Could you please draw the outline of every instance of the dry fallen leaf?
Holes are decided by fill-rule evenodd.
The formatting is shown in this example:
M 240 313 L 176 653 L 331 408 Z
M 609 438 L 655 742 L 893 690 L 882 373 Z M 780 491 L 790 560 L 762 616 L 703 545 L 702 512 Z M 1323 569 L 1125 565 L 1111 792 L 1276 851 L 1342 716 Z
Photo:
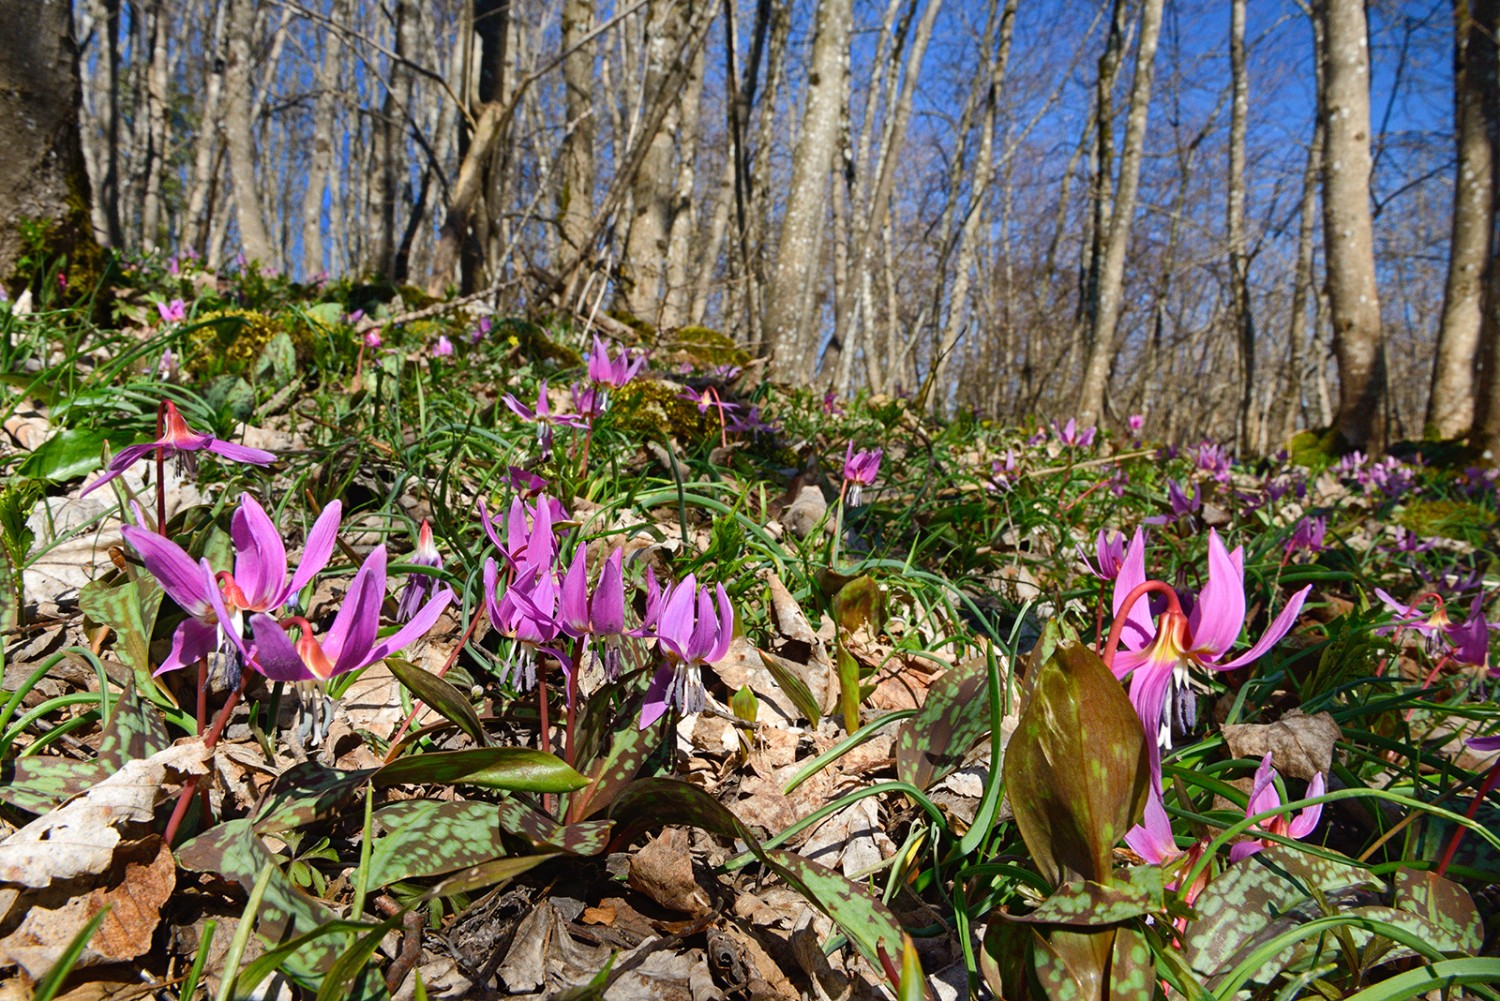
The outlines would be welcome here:
M 696 916 L 707 912 L 712 906 L 710 896 L 695 878 L 690 849 L 690 836 L 686 830 L 673 827 L 665 830 L 632 855 L 627 883 L 666 909 Z
M 1231 753 L 1234 757 L 1260 759 L 1269 751 L 1272 755 L 1272 764 L 1283 776 L 1310 781 L 1318 773 L 1327 774 L 1331 766 L 1333 747 L 1342 734 L 1331 714 L 1325 712 L 1309 716 L 1294 708 L 1277 722 L 1266 724 L 1223 725 L 1222 732 Z

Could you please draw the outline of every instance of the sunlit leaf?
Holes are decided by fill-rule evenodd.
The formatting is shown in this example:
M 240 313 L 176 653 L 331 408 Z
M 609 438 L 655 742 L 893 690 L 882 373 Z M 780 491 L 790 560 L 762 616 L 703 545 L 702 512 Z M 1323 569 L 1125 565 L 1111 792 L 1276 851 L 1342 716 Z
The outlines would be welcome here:
M 487 746 L 489 741 L 477 714 L 468 699 L 454 686 L 445 680 L 407 661 L 397 658 L 387 658 L 385 663 L 397 680 L 438 713 L 452 722 L 479 745 Z
M 987 661 L 983 656 L 964 661 L 946 672 L 929 688 L 926 698 L 916 716 L 902 724 L 895 746 L 896 770 L 899 778 L 923 790 L 957 768 L 967 753 L 989 730 L 990 716 Z

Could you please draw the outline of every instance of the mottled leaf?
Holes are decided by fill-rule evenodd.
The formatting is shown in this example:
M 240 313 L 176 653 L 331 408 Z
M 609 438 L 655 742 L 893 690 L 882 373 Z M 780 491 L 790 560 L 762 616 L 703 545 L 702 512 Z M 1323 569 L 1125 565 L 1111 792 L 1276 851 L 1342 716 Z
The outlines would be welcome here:
M 884 627 L 885 596 L 878 582 L 868 575 L 862 575 L 845 583 L 833 597 L 832 606 L 835 618 L 840 628 L 851 632 L 866 624 L 876 631 Z
M 1483 927 L 1471 896 L 1464 887 L 1433 872 L 1402 868 L 1394 873 L 1394 907 L 1428 921 L 1445 940 L 1455 944 L 1439 946 L 1446 951 L 1478 952 L 1483 942 Z
M 896 769 L 898 778 L 924 790 L 957 768 L 969 750 L 989 731 L 990 719 L 987 661 L 983 656 L 966 660 L 945 673 L 929 688 L 926 698 L 917 715 L 902 724 L 895 746 Z
M 44 813 L 65 800 L 86 790 L 116 772 L 129 761 L 146 759 L 169 746 L 171 741 L 155 707 L 141 700 L 133 686 L 127 686 L 115 701 L 100 737 L 97 756 L 88 762 L 53 755 L 16 758 L 0 763 L 0 800 L 32 813 Z
M 789 667 L 784 659 L 764 651 L 757 651 L 763 663 L 781 689 L 785 693 L 799 713 L 813 724 L 817 724 L 822 718 L 821 708 L 804 681 Z
M 549 855 L 534 855 L 495 859 L 462 871 L 446 879 L 424 895 L 428 900 L 472 891 L 510 880 L 549 859 Z
M 514 800 L 508 799 L 496 805 L 496 821 L 501 829 L 531 841 L 536 847 L 546 847 L 581 856 L 591 856 L 601 853 L 607 844 L 613 824 L 609 821 L 582 821 L 564 826 L 525 804 Z
M 1132 918 L 1163 911 L 1165 903 L 1161 868 L 1154 866 L 1139 866 L 1129 870 L 1125 880 L 1114 879 L 1109 885 L 1083 880 L 1066 884 L 1051 895 L 1035 910 L 1025 915 L 1005 915 L 1009 920 L 1035 924 L 1093 926 L 1122 922 Z
M 407 688 L 430 707 L 457 726 L 480 746 L 487 746 L 489 741 L 477 714 L 468 699 L 454 686 L 445 680 L 407 661 L 397 658 L 387 658 L 385 662 L 393 675 Z
M 88 618 L 111 629 L 116 634 L 115 655 L 133 671 L 138 685 L 154 690 L 157 684 L 152 676 L 149 646 L 162 597 L 161 588 L 145 576 L 136 580 L 123 580 L 111 586 L 97 580 L 87 584 L 79 591 L 79 606 Z
M 1325 914 L 1318 896 L 1335 908 L 1346 909 L 1374 902 L 1374 892 L 1384 889 L 1382 883 L 1367 871 L 1352 864 L 1326 859 L 1275 843 L 1231 866 L 1209 883 L 1193 904 L 1198 916 L 1184 931 L 1183 956 L 1203 979 L 1233 968 L 1235 960 L 1278 931 Z
M 375 819 L 387 833 L 373 841 L 366 880 L 369 888 L 382 887 L 404 879 L 428 878 L 490 861 L 505 854 L 500 837 L 499 812 L 496 804 L 481 802 L 452 802 L 432 800 L 408 800 L 386 806 L 375 813 Z
M 654 729 L 642 731 L 637 725 L 634 718 L 627 718 L 622 726 L 613 735 L 607 751 L 595 763 L 589 774 L 587 787 L 575 794 L 575 802 L 569 802 L 568 816 L 584 819 L 607 808 L 624 788 L 635 780 L 654 751 L 658 738 Z
M 1055 884 L 1075 873 L 1099 883 L 1111 880 L 1111 850 L 1142 814 L 1149 781 L 1146 740 L 1140 721 L 1118 681 L 1091 650 L 1077 643 L 1063 646 L 1037 670 L 1030 701 L 1007 748 L 1003 766 L 1009 799 L 1024 840 L 1039 868 Z

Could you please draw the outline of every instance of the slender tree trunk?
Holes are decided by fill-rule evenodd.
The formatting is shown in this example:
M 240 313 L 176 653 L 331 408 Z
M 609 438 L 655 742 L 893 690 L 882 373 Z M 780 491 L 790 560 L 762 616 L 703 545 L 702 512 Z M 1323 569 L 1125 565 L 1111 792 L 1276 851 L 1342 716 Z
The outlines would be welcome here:
M 1310 344 L 1320 329 L 1316 323 L 1312 328 L 1314 337 L 1309 338 L 1308 309 L 1317 307 L 1317 297 L 1314 285 L 1315 242 L 1318 213 L 1318 179 L 1321 173 L 1324 126 L 1320 118 L 1316 125 L 1307 152 L 1299 214 L 1298 245 L 1288 334 L 1293 367 L 1292 394 L 1295 402 L 1292 411 L 1304 424 L 1311 419 L 1309 393 L 1317 390 L 1316 380 L 1309 386 L 1312 365 L 1324 366 L 1322 350 L 1313 350 L 1311 361 L 1308 356 Z M 1286 437 L 1296 428 L 1285 426 Z
M 163 235 L 160 230 L 164 213 L 162 186 L 168 138 L 166 119 L 168 64 L 168 13 L 162 0 L 154 0 L 149 13 L 150 57 L 146 72 L 145 113 L 142 117 L 143 139 L 140 163 L 142 207 L 140 240 L 145 247 L 153 248 L 159 245 Z
M 1386 436 L 1385 357 L 1374 258 L 1373 225 L 1370 204 L 1371 153 L 1368 40 L 1364 0 L 1320 0 L 1324 28 L 1323 83 L 1320 112 L 1325 123 L 1324 188 L 1324 240 L 1328 290 L 1340 384 L 1335 426 L 1347 448 L 1383 450 Z
M 676 180 L 670 207 L 670 223 L 665 254 L 665 277 L 660 324 L 664 329 L 678 327 L 689 321 L 691 304 L 691 268 L 696 254 L 703 250 L 694 244 L 698 221 L 695 196 L 696 166 L 706 47 L 699 47 L 694 56 L 686 85 L 681 94 L 681 108 L 678 118 L 678 159 Z
M 1144 0 L 1119 181 L 1110 217 L 1109 230 L 1099 280 L 1098 310 L 1094 318 L 1092 341 L 1078 398 L 1077 417 L 1084 423 L 1096 422 L 1103 416 L 1106 389 L 1116 350 L 1116 334 L 1122 309 L 1125 261 L 1129 244 L 1149 112 L 1155 57 L 1162 18 L 1163 0 Z
M 1491 197 L 1489 253 L 1483 276 L 1480 363 L 1477 381 L 1474 424 L 1470 438 L 1482 459 L 1492 466 L 1500 466 L 1500 197 Z M 1472 18 L 1482 30 L 1469 40 L 1472 47 L 1468 53 L 1468 68 L 1474 71 L 1483 99 L 1480 104 L 1490 145 L 1489 162 L 1491 191 L 1500 191 L 1500 55 L 1495 42 L 1500 33 L 1500 0 L 1472 0 Z
M 809 375 L 798 368 L 798 332 L 803 322 L 802 308 L 809 287 L 820 270 L 816 254 L 824 222 L 824 209 L 830 169 L 837 146 L 841 100 L 840 96 L 843 67 L 849 57 L 849 40 L 852 22 L 852 0 L 819 0 L 803 117 L 793 158 L 792 176 L 783 219 L 776 262 L 767 291 L 765 330 L 773 352 L 780 357 L 787 377 L 804 381 Z
M 595 152 L 596 133 L 593 104 L 594 50 L 593 43 L 584 40 L 593 27 L 593 0 L 565 0 L 562 13 L 563 79 L 568 132 L 564 140 L 561 154 L 562 183 L 559 197 L 558 222 L 559 235 L 568 252 L 583 257 L 587 249 L 582 244 L 591 231 L 595 177 Z M 570 284 L 573 276 L 562 276 Z
M 316 79 L 311 161 L 309 166 L 308 181 L 302 212 L 303 275 L 306 279 L 326 271 L 322 232 L 323 207 L 333 161 L 334 131 L 338 90 L 338 74 L 342 46 L 334 29 L 323 31 L 323 51 Z M 343 26 L 348 22 L 350 0 L 334 0 L 330 15 L 336 25 Z
M 113 247 L 123 247 L 124 239 L 120 214 L 119 181 L 121 136 L 119 31 L 120 27 L 120 0 L 104 0 L 105 17 L 106 71 L 107 76 L 105 89 L 107 130 L 105 168 L 99 198 L 103 206 L 108 244 Z
M 271 241 L 265 226 L 255 173 L 256 155 L 255 121 L 252 109 L 251 76 L 253 56 L 252 38 L 255 13 L 253 0 L 227 0 L 227 54 L 225 70 L 226 107 L 223 122 L 234 196 L 235 212 L 242 250 L 246 259 L 268 265 L 276 263 Z
M 217 181 L 215 168 L 224 131 L 222 96 L 225 64 L 224 51 L 225 2 L 216 3 L 212 25 L 205 39 L 204 93 L 199 128 L 195 138 L 193 166 L 188 190 L 187 219 L 184 242 L 201 256 L 207 257 Z
M 1251 453 L 1257 436 L 1253 410 L 1256 379 L 1255 333 L 1250 296 L 1245 218 L 1245 174 L 1248 92 L 1245 45 L 1246 0 L 1231 0 L 1230 60 L 1232 88 L 1227 211 L 1228 261 L 1234 322 L 1240 358 L 1241 392 L 1237 420 L 1237 437 L 1241 453 Z
M 1490 139 L 1486 131 L 1484 100 L 1500 83 L 1494 75 L 1495 25 L 1482 23 L 1485 0 L 1454 0 L 1455 41 L 1455 127 L 1457 152 L 1448 272 L 1426 419 L 1426 433 L 1443 440 L 1467 435 L 1473 420 L 1475 371 L 1482 319 L 1484 270 L 1493 253 L 1491 227 L 1496 197 Z

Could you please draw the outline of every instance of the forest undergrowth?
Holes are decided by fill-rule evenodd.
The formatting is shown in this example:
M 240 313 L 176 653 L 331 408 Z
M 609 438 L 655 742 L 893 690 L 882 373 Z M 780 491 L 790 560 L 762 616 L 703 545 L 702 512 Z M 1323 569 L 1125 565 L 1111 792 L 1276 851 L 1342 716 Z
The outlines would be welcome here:
M 377 283 L 295 284 L 246 266 L 211 274 L 189 258 L 125 260 L 90 288 L 49 274 L 42 302 L 0 305 L 3 426 L 0 755 L 0 998 L 77 998 L 1095 998 L 1496 997 L 1500 751 L 1495 670 L 1497 477 L 1434 445 L 1330 457 L 1310 432 L 1252 461 L 1212 441 L 1152 442 L 1144 414 L 1103 430 L 1068 420 L 931 419 L 932 399 L 790 391 L 719 332 L 653 330 L 625 316 L 500 315 Z

